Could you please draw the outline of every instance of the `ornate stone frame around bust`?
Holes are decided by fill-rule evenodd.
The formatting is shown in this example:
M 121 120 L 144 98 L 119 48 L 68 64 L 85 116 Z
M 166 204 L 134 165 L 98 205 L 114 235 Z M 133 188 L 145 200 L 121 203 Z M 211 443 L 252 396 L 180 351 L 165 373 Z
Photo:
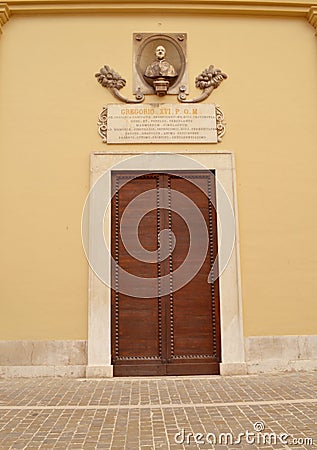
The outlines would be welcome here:
M 179 153 L 195 160 L 207 167 L 216 170 L 216 176 L 224 188 L 233 208 L 236 221 L 236 243 L 230 260 L 220 279 L 221 348 L 222 355 L 221 374 L 246 374 L 242 317 L 242 307 L 240 273 L 239 242 L 237 212 L 237 205 L 234 156 L 232 152 L 220 151 L 201 151 L 197 152 Z M 90 269 L 89 280 L 88 348 L 88 364 L 86 373 L 87 377 L 111 377 L 113 373 L 111 362 L 111 291 Z M 91 187 L 98 178 L 116 164 L 132 156 L 143 155 L 139 152 L 132 153 L 126 152 L 99 152 L 91 154 Z M 178 154 L 174 153 L 143 153 L 145 158 L 139 160 L 139 166 L 132 168 L 140 170 L 172 170 L 191 169 L 191 167 L 171 167 L 169 155 Z M 105 221 L 106 239 L 110 239 L 110 217 L 106 216 Z M 94 229 L 94 217 L 91 213 L 89 231 Z M 221 209 L 221 197 L 217 196 L 217 207 Z M 94 240 L 94 233 L 90 232 L 89 241 Z M 93 197 L 90 206 L 90 211 L 94 210 Z M 197 164 L 193 164 L 193 170 L 197 169 Z M 153 167 L 149 165 L 155 160 Z
M 133 93 L 136 94 L 140 89 L 143 94 L 155 94 L 155 90 L 146 80 L 144 73 L 146 67 L 155 57 L 154 53 L 155 47 L 159 45 L 168 46 L 174 50 L 174 56 L 178 56 L 177 57 L 175 62 L 174 58 L 170 59 L 170 55 L 167 51 L 167 58 L 170 63 L 174 64 L 178 75 L 174 84 L 169 87 L 167 94 L 178 94 L 180 86 L 184 86 L 184 92 L 188 93 L 187 84 L 188 86 L 187 61 L 186 49 L 187 43 L 187 33 L 133 33 Z M 152 52 L 148 54 L 150 48 L 152 48 Z M 142 61 L 147 63 L 142 65 Z

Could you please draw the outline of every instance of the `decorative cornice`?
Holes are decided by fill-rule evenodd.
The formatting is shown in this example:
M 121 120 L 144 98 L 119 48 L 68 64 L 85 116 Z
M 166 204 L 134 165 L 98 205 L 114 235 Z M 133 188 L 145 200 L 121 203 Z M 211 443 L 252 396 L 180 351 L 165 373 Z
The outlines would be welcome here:
M 305 17 L 313 4 L 304 0 L 289 1 L 229 0 L 143 0 L 119 0 L 115 1 L 103 0 L 97 0 L 92 2 L 77 0 L 38 0 L 40 1 L 32 0 L 7 0 L 7 4 L 12 14 L 51 14 L 112 12 L 159 12 L 166 11 L 172 13 L 188 13 L 235 14 L 268 15 L 300 16 Z
M 306 17 L 313 26 L 317 29 L 317 5 L 305 0 L 268 1 L 250 0 L 116 0 L 98 0 L 94 1 L 70 0 L 7 0 L 7 3 L 0 3 L 0 34 L 3 25 L 9 20 L 10 15 L 33 14 L 90 14 L 106 12 L 127 13 L 151 13 L 162 12 L 190 14 L 217 14 L 271 16 L 298 17 Z
M 8 5 L 4 3 L 0 3 L 0 34 L 2 34 L 2 28 L 5 23 L 9 20 L 10 15 L 10 11 Z
M 308 20 L 311 25 L 315 28 L 316 32 L 316 37 L 317 35 L 317 6 L 312 6 L 309 11 L 307 17 Z

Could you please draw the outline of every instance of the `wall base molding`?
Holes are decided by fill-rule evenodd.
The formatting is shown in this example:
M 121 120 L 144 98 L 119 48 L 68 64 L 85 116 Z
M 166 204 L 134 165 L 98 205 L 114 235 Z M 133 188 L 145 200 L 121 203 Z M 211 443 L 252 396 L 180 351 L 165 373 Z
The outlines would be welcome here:
M 58 366 L 87 366 L 87 341 L 83 340 L 0 340 L 0 366 L 28 366 L 47 366 L 55 367 Z
M 87 341 L 60 341 L 56 340 L 48 341 L 21 341 L 0 341 L 0 377 L 58 377 L 81 378 L 106 378 L 113 377 L 113 366 L 105 364 L 94 365 L 88 364 L 87 355 Z M 225 376 L 270 373 L 297 372 L 302 371 L 317 371 L 317 335 L 300 336 L 254 336 L 244 338 L 246 362 L 224 362 L 220 364 L 220 375 Z
M 111 365 L 106 365 L 104 366 L 88 366 L 87 365 L 85 374 L 86 378 L 102 378 L 113 377 L 113 366 Z
M 247 373 L 251 375 L 251 374 L 272 373 L 295 372 L 304 372 L 317 371 L 317 360 L 295 360 L 289 361 L 273 360 L 271 361 L 259 362 L 247 363 Z
M 285 336 L 254 336 L 245 338 L 245 349 L 247 370 L 248 374 L 265 373 L 276 373 L 296 371 L 313 371 L 317 370 L 317 335 L 301 335 L 297 336 L 293 335 Z
M 236 362 L 238 363 L 220 363 L 220 375 L 224 376 L 241 375 L 247 375 L 247 367 L 246 363 Z
M 25 378 L 48 377 L 55 377 L 78 378 L 84 378 L 86 375 L 86 366 L 82 365 L 78 365 L 58 366 L 46 366 L 40 365 L 38 366 L 34 365 L 32 366 L 0 366 L 0 377 L 5 378 Z

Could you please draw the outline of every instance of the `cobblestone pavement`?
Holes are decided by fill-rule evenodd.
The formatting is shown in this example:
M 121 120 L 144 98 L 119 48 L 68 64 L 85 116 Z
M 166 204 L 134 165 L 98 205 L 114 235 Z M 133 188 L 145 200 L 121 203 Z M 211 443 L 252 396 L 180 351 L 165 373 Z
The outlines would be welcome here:
M 0 379 L 0 449 L 111 449 L 115 450 L 190 449 L 246 450 L 251 449 L 308 449 L 317 448 L 317 373 L 226 377 L 214 376 L 147 378 L 81 379 Z

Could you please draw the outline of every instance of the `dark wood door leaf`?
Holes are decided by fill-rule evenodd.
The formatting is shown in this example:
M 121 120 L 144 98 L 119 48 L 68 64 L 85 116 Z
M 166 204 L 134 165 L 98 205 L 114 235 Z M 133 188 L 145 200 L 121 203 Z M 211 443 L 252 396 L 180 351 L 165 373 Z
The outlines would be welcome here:
M 112 361 L 115 376 L 218 374 L 221 356 L 220 341 L 219 281 L 208 282 L 208 277 L 217 255 L 217 220 L 215 204 L 215 188 L 214 173 L 207 171 L 181 171 L 174 174 L 162 173 L 113 172 L 112 179 L 113 188 L 111 231 L 112 265 Z

